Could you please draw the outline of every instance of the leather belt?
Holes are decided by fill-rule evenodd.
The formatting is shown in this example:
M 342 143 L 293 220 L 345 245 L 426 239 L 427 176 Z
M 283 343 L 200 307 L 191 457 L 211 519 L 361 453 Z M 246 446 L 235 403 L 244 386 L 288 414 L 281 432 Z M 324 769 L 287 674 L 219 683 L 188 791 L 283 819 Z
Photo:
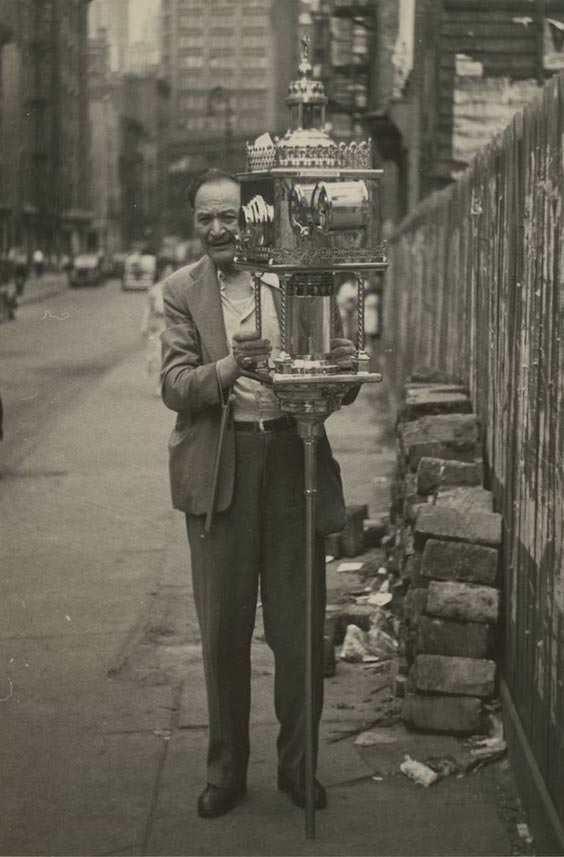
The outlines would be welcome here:
M 236 431 L 257 433 L 281 431 L 295 427 L 295 422 L 290 416 L 284 416 L 279 418 L 254 421 L 234 421 L 233 426 Z

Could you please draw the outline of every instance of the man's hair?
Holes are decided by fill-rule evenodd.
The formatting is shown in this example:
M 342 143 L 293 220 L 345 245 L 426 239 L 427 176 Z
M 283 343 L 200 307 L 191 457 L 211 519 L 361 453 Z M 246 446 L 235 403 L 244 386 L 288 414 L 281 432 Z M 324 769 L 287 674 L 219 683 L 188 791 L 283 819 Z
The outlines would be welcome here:
M 216 168 L 208 168 L 199 173 L 192 181 L 188 187 L 186 194 L 189 202 L 193 209 L 195 208 L 195 200 L 197 193 L 201 187 L 205 184 L 216 182 L 222 180 L 229 180 L 239 186 L 240 182 L 236 176 L 224 170 Z

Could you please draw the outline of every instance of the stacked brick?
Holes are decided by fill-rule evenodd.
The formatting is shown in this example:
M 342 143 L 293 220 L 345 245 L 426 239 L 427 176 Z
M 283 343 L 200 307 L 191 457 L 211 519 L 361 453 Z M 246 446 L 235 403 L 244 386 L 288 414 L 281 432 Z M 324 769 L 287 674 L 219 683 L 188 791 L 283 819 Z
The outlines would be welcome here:
M 496 669 L 494 658 L 495 630 L 499 610 L 498 553 L 501 541 L 501 516 L 492 511 L 492 494 L 482 487 L 483 468 L 479 425 L 465 390 L 456 384 L 428 382 L 407 384 L 397 426 L 398 462 L 392 493 L 392 518 L 396 532 L 396 561 L 405 584 L 402 636 L 409 670 L 403 710 L 403 720 L 422 730 L 469 733 L 480 729 L 484 702 L 495 693 Z

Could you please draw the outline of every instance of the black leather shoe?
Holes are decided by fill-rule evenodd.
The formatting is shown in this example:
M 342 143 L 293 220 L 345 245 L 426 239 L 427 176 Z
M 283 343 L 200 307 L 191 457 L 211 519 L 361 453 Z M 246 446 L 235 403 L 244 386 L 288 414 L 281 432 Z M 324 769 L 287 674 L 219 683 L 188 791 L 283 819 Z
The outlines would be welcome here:
M 278 789 L 286 793 L 290 796 L 293 803 L 298 807 L 305 808 L 306 801 L 305 796 L 305 784 L 301 781 L 296 781 L 292 779 L 281 770 L 279 768 L 278 773 Z M 326 808 L 327 804 L 326 790 L 315 778 L 314 785 L 314 806 L 316 810 L 321 810 Z
M 246 793 L 246 787 L 237 788 L 233 787 L 219 787 L 208 784 L 206 788 L 199 797 L 197 806 L 199 816 L 203 818 L 211 818 L 218 817 L 227 813 L 233 809 Z

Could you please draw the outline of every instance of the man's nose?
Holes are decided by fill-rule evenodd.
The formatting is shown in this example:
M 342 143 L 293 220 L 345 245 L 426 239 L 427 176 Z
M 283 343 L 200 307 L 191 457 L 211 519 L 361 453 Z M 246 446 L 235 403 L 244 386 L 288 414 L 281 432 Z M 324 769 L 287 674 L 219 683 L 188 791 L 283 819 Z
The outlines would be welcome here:
M 217 218 L 214 218 L 211 223 L 211 231 L 210 229 L 212 235 L 217 236 L 221 235 L 224 231 L 224 225 L 221 219 Z

